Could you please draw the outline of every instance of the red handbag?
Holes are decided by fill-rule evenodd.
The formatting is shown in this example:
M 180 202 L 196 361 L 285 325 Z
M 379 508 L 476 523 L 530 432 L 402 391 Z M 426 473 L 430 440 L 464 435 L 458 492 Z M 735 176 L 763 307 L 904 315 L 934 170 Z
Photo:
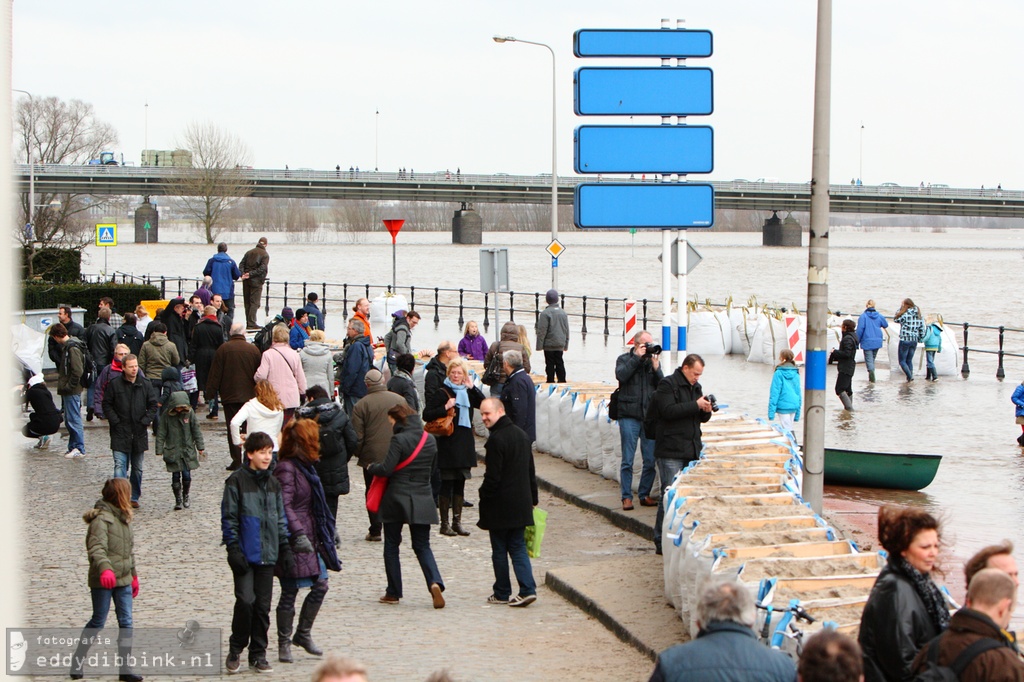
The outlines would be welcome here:
M 366 494 L 366 507 L 368 511 L 375 513 L 379 510 L 380 504 L 389 482 L 389 477 L 375 475 L 372 480 Z M 407 466 L 417 457 L 426 441 L 428 434 L 424 431 L 417 446 L 410 456 L 398 464 L 395 468 L 392 473 L 396 472 Z

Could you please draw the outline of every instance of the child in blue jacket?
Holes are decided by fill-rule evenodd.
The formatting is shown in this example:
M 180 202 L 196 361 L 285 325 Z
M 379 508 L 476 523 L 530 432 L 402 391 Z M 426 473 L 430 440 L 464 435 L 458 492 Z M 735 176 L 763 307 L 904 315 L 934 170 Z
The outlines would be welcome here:
M 802 399 L 799 370 L 795 363 L 795 356 L 791 350 L 785 349 L 780 354 L 779 363 L 774 372 L 770 390 L 768 413 L 769 421 L 778 417 L 779 424 L 787 433 L 794 434 L 794 423 L 799 421 Z

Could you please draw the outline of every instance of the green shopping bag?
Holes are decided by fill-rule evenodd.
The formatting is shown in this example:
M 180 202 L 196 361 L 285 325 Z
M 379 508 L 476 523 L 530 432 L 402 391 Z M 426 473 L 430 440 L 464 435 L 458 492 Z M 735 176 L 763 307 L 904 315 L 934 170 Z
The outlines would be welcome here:
M 535 507 L 533 511 L 534 525 L 526 527 L 524 535 L 529 558 L 540 558 L 541 545 L 545 531 L 548 513 L 542 509 Z

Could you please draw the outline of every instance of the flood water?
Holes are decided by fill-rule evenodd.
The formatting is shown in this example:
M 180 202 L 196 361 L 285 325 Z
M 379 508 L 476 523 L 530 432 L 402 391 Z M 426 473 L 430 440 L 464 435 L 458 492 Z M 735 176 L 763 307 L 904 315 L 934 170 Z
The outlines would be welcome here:
M 890 378 L 884 348 L 879 357 L 878 383 L 869 384 L 862 365 L 854 378 L 855 412 L 845 414 L 829 390 L 825 443 L 853 449 L 944 454 L 935 482 L 921 492 L 850 491 L 852 498 L 920 505 L 944 519 L 943 533 L 953 567 L 946 581 L 962 595 L 962 576 L 957 565 L 980 547 L 1007 538 L 1024 549 L 1020 520 L 1024 514 L 1024 454 L 1014 441 L 1020 433 L 1009 396 L 1024 376 L 1024 362 L 1007 358 L 1005 381 L 995 380 L 995 356 L 971 355 L 971 377 L 945 376 L 933 383 L 918 379 L 908 385 L 898 370 Z M 871 297 L 880 312 L 891 316 L 909 295 L 926 314 L 939 313 L 947 321 L 1024 328 L 1024 290 L 1017 285 L 1024 260 L 1024 230 L 971 230 L 867 232 L 833 229 L 830 236 L 830 308 L 856 317 Z M 745 301 L 750 297 L 783 307 L 805 309 L 807 249 L 762 248 L 759 234 L 690 231 L 689 239 L 705 258 L 688 279 L 688 298 Z M 661 299 L 660 234 L 576 231 L 559 235 L 567 250 L 560 260 L 560 291 L 569 296 Z M 318 243 L 286 243 L 286 236 L 270 234 L 270 277 L 275 280 L 388 284 L 393 270 L 389 235 L 381 233 L 332 235 Z M 403 233 L 398 237 L 397 266 L 399 287 L 479 289 L 479 246 L 452 246 L 446 233 Z M 180 243 L 195 238 L 161 228 L 161 245 L 122 245 L 108 250 L 108 272 L 196 277 L 215 249 L 204 244 Z M 708 357 L 702 385 L 722 403 L 755 416 L 765 416 L 772 367 L 734 356 Z M 488 233 L 484 245 L 508 247 L 512 290 L 542 293 L 550 287 L 550 259 L 543 250 L 551 236 L 537 233 Z M 612 325 L 612 337 L 603 337 L 603 322 L 595 319 L 585 340 L 580 338 L 577 319 L 566 363 L 570 380 L 613 380 L 614 359 L 621 351 L 621 321 Z M 430 313 L 413 333 L 416 346 L 434 347 L 439 339 L 461 337 L 455 315 L 434 327 Z M 342 338 L 344 325 L 339 302 L 328 301 L 328 338 Z M 257 234 L 222 235 L 236 260 L 256 241 Z M 101 249 L 87 248 L 82 270 L 96 273 L 104 266 Z M 1024 351 L 1024 334 L 1007 335 L 1007 351 Z M 995 338 L 972 335 L 971 346 L 993 347 Z M 651 305 L 649 326 L 654 332 L 661 308 Z M 533 314 L 516 319 L 532 329 Z M 298 287 L 292 288 L 290 305 L 297 304 Z M 829 367 L 829 387 L 834 381 L 834 367 Z M 589 313 L 604 313 L 595 302 Z M 494 326 L 484 335 L 492 341 Z M 1015 621 L 1024 624 L 1020 609 Z

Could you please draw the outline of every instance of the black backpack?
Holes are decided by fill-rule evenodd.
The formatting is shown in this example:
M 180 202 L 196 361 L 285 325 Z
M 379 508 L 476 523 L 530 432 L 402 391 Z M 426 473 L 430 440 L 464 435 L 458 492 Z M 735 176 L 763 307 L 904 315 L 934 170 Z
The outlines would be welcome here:
M 284 318 L 278 315 L 256 332 L 252 343 L 257 346 L 262 353 L 271 347 L 272 343 L 273 330 L 276 325 L 285 323 Z
M 941 666 L 938 662 L 941 635 L 932 640 L 928 646 L 925 668 L 912 679 L 916 682 L 956 682 L 974 659 L 982 653 L 1006 645 L 993 638 L 984 637 L 974 642 L 963 650 L 953 661 L 949 666 Z

